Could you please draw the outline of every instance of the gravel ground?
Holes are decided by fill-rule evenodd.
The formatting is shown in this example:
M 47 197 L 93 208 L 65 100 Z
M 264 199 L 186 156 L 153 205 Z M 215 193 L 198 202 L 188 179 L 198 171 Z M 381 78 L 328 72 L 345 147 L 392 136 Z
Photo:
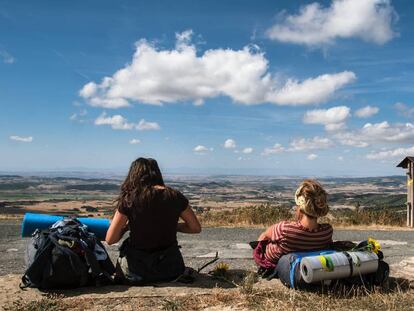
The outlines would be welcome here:
M 214 257 L 216 251 L 219 251 L 219 257 L 224 261 L 229 264 L 232 269 L 254 270 L 255 266 L 251 258 L 251 250 L 246 243 L 256 239 L 261 231 L 260 229 L 244 228 L 204 228 L 201 234 L 195 235 L 178 234 L 178 239 L 187 265 L 192 267 L 197 268 Z M 406 258 L 414 255 L 414 231 L 376 231 L 354 230 L 335 230 L 334 239 L 341 240 L 348 240 L 357 241 L 366 239 L 371 236 L 379 240 L 382 245 L 386 261 L 392 264 L 397 263 Z M 20 238 L 20 222 L 9 220 L 0 220 L 0 254 L 0 276 L 13 273 L 22 273 L 25 267 L 24 260 L 24 251 L 28 238 Z M 117 245 L 107 247 L 111 257 L 115 262 L 117 255 Z

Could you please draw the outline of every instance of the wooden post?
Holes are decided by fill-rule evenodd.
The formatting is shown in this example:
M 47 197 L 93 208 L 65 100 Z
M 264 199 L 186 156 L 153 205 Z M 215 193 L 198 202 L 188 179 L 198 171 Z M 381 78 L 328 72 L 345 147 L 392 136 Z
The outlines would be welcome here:
M 410 210 L 410 227 L 414 227 L 414 184 L 413 180 L 414 176 L 414 163 L 410 161 L 409 167 L 410 175 L 410 180 L 408 186 L 409 200 L 411 212 Z
M 414 173 L 414 167 L 413 162 L 409 161 L 407 169 L 407 221 L 407 226 L 410 227 L 414 227 L 414 185 L 413 181 Z

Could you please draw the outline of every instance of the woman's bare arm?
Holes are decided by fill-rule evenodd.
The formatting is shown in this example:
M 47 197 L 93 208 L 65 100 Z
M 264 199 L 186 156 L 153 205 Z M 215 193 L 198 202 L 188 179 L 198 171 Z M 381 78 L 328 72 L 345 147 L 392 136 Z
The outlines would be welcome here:
M 269 228 L 260 235 L 258 239 L 259 241 L 264 240 L 271 240 L 272 232 L 272 227 L 274 226 L 270 226 Z
M 177 231 L 179 232 L 188 233 L 200 233 L 201 231 L 201 226 L 196 216 L 190 206 L 189 206 L 180 214 L 180 218 L 185 222 L 181 223 L 178 223 L 177 227 Z
M 110 245 L 116 243 L 121 239 L 123 235 L 127 230 L 128 220 L 127 216 L 123 214 L 118 211 L 116 211 L 106 235 L 105 241 Z

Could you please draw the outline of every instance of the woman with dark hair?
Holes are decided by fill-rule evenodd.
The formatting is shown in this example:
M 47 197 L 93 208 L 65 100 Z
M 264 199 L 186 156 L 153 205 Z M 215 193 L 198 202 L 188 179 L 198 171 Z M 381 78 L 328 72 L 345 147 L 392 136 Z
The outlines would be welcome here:
M 165 185 L 158 164 L 154 159 L 139 158 L 132 163 L 127 176 L 121 186 L 120 194 L 117 199 L 117 207 L 106 236 L 106 243 L 111 244 L 117 243 L 122 237 L 126 231 L 130 230 L 129 238 L 125 240 L 120 248 L 120 257 L 117 263 L 117 278 L 127 284 L 141 284 L 149 282 L 173 279 L 180 275 L 184 272 L 184 263 L 177 242 L 176 232 L 193 233 L 199 233 L 201 229 L 200 223 L 189 205 L 188 199 L 180 192 Z M 179 222 L 180 218 L 184 222 Z

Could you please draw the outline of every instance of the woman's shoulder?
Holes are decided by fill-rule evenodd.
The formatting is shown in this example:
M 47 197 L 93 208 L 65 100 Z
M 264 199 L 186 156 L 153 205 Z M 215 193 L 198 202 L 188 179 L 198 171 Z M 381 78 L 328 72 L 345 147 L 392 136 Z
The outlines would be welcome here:
M 164 188 L 160 188 L 158 189 L 162 189 L 164 193 L 166 199 L 173 200 L 186 200 L 185 196 L 178 190 L 174 188 L 167 186 L 162 187 Z
M 333 232 L 333 228 L 331 224 L 327 223 L 323 223 L 319 224 L 319 231 L 321 231 L 328 232 L 332 234 Z
M 156 189 L 163 190 L 164 190 L 165 193 L 172 195 L 178 195 L 182 193 L 178 190 L 169 186 L 166 185 L 161 187 L 156 186 Z

